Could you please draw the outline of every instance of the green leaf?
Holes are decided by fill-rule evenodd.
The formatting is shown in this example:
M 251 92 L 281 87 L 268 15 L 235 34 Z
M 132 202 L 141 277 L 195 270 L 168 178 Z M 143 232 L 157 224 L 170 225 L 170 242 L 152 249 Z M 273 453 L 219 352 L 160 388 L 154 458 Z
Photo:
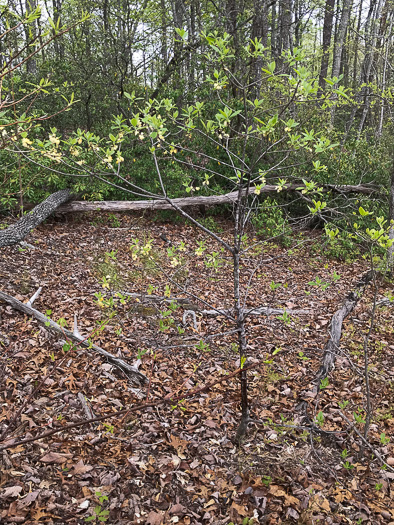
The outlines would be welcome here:
M 49 17 L 47 19 L 49 23 L 56 33 L 56 27 L 51 17 L 47 16 Z
M 359 208 L 359 212 L 361 216 L 365 216 L 372 215 L 372 213 L 365 210 L 360 206 Z

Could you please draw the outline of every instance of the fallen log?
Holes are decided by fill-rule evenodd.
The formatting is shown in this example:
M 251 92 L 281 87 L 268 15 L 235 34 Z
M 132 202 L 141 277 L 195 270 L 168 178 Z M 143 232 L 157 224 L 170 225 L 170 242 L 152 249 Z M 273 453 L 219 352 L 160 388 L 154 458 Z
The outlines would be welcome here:
M 376 272 L 370 269 L 366 274 L 365 273 L 356 285 L 355 290 L 351 291 L 346 298 L 343 304 L 334 314 L 331 321 L 329 331 L 329 339 L 325 347 L 321 366 L 317 374 L 316 383 L 320 384 L 321 380 L 328 376 L 329 373 L 334 369 L 336 357 L 340 348 L 340 341 L 342 333 L 342 329 L 343 323 L 346 318 L 355 308 L 369 283 L 374 279 Z
M 131 201 L 73 201 L 58 207 L 57 212 L 61 213 L 97 211 L 109 211 L 113 212 L 147 210 L 163 210 L 174 209 L 174 205 L 180 208 L 203 205 L 206 206 L 212 206 L 220 204 L 233 204 L 239 197 L 238 191 L 234 191 L 226 194 L 209 196 L 200 196 L 180 198 L 173 198 L 170 202 L 166 199 Z M 333 191 L 344 194 L 351 193 L 373 194 L 380 190 L 376 187 L 365 185 L 343 185 L 339 186 L 331 185 L 327 185 L 322 188 L 328 191 Z M 275 185 L 265 185 L 259 191 L 259 193 L 277 193 L 279 187 Z M 282 187 L 281 191 L 294 191 L 299 190 L 302 184 L 288 184 Z M 249 194 L 255 194 L 255 188 L 250 188 Z
M 51 215 L 59 206 L 71 199 L 72 195 L 71 190 L 65 189 L 54 193 L 35 207 L 32 211 L 25 215 L 19 220 L 4 230 L 0 230 L 0 247 L 11 246 L 19 243 L 24 240 L 31 230 L 35 228 Z
M 14 308 L 30 316 L 34 317 L 37 321 L 45 326 L 49 330 L 79 344 L 81 346 L 93 350 L 107 359 L 107 361 L 123 371 L 129 378 L 140 385 L 147 384 L 149 381 L 147 377 L 143 374 L 134 366 L 130 365 L 122 359 L 114 356 L 110 353 L 98 346 L 91 343 L 80 335 L 76 328 L 73 332 L 61 326 L 31 306 L 32 300 L 31 300 L 26 304 L 5 293 L 0 291 L 0 299 L 10 305 Z
M 201 196 L 170 199 L 165 198 L 153 200 L 125 201 L 95 201 L 91 202 L 81 201 L 68 202 L 72 197 L 71 190 L 65 189 L 54 193 L 14 224 L 5 229 L 0 231 L 0 248 L 21 243 L 30 232 L 56 211 L 62 213 L 96 211 L 109 211 L 113 212 L 147 210 L 157 210 L 180 209 L 191 206 L 212 206 L 220 204 L 234 204 L 239 197 L 240 192 L 236 191 L 221 195 Z M 334 191 L 341 194 L 354 193 L 372 194 L 380 191 L 377 187 L 366 185 L 326 185 L 322 187 L 326 191 Z M 279 188 L 275 185 L 266 185 L 260 189 L 258 193 L 276 193 Z M 296 191 L 300 189 L 300 184 L 288 184 L 283 186 L 280 191 Z M 249 194 L 254 194 L 257 190 L 253 187 L 249 189 Z M 241 194 L 246 195 L 246 188 Z

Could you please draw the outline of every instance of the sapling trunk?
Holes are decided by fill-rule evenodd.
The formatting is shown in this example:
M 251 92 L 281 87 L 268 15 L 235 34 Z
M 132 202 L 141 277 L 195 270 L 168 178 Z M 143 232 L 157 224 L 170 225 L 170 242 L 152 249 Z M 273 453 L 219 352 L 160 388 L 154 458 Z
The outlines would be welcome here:
M 390 222 L 389 237 L 393 242 L 393 244 L 388 248 L 388 252 L 387 256 L 388 260 L 389 271 L 393 272 L 394 267 L 394 222 Z M 393 161 L 392 169 L 391 182 L 389 196 L 389 221 L 394 221 L 394 155 L 392 163 Z
M 243 218 L 244 206 L 242 194 L 242 190 L 240 188 L 236 206 L 234 230 L 234 251 L 233 255 L 234 271 L 234 305 L 236 322 L 236 326 L 238 334 L 238 345 L 240 360 L 241 412 L 241 420 L 236 433 L 236 442 L 239 444 L 246 433 L 248 423 L 249 413 L 247 382 L 247 371 L 243 368 L 247 357 L 247 343 L 245 329 L 245 315 L 241 304 L 240 293 L 240 257 L 243 232 L 243 226 L 244 222 Z

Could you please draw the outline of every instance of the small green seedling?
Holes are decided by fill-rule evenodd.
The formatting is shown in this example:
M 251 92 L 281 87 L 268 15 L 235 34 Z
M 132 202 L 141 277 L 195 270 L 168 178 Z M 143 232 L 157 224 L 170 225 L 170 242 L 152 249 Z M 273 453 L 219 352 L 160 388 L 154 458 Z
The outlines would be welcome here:
M 102 510 L 102 504 L 106 501 L 108 501 L 108 497 L 104 495 L 101 494 L 101 492 L 97 492 L 95 493 L 99 500 L 100 504 L 95 507 L 93 511 L 93 515 L 87 518 L 85 518 L 85 522 L 105 522 L 108 520 L 109 514 L 109 510 Z
M 381 433 L 380 436 L 380 440 L 383 445 L 385 445 L 389 443 L 391 439 L 386 437 L 385 433 Z
M 323 390 L 328 387 L 329 383 L 329 379 L 327 377 L 323 379 L 322 379 L 320 383 L 320 389 Z

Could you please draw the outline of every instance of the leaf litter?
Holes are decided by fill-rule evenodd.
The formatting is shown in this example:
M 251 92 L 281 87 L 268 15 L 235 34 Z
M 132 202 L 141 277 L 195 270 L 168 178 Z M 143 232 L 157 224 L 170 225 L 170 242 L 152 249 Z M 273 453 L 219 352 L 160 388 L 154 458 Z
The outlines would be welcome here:
M 169 304 L 146 302 L 144 295 L 163 296 L 185 297 L 185 289 L 193 295 L 187 300 L 202 309 L 193 296 L 199 296 L 215 309 L 232 309 L 231 263 L 215 244 L 188 225 L 161 224 L 131 215 L 121 216 L 122 229 L 109 227 L 103 214 L 103 224 L 90 224 L 89 216 L 73 223 L 51 222 L 31 233 L 36 250 L 4 249 L 1 253 L 1 290 L 26 303 L 40 285 L 43 289 L 34 307 L 56 320 L 63 318 L 71 330 L 75 314 L 83 337 L 94 332 L 93 342 L 131 364 L 141 360 L 140 370 L 149 378 L 149 384 L 139 389 L 120 371 L 89 350 L 76 346 L 64 354 L 61 342 L 36 321 L 0 303 L 0 333 L 7 337 L 9 345 L 1 339 L 1 398 L 0 423 L 2 432 L 14 421 L 5 442 L 12 445 L 1 450 L 0 523 L 84 523 L 86 518 L 99 516 L 98 508 L 107 511 L 108 524 L 191 524 L 242 523 L 246 517 L 257 523 L 394 523 L 391 483 L 394 475 L 382 466 L 339 414 L 341 410 L 354 422 L 353 413 L 362 415 L 365 399 L 363 376 L 357 372 L 363 367 L 362 343 L 369 324 L 372 294 L 369 290 L 346 321 L 335 370 L 316 397 L 312 387 L 327 339 L 331 317 L 366 267 L 364 261 L 346 265 L 308 252 L 307 247 L 288 252 L 272 243 L 245 260 L 242 275 L 245 288 L 252 281 L 245 307 L 250 308 L 263 305 L 283 309 L 307 309 L 311 315 L 291 317 L 288 323 L 276 316 L 251 316 L 248 321 L 251 419 L 246 439 L 239 448 L 233 441 L 239 418 L 239 389 L 236 372 L 240 365 L 230 321 L 223 315 L 202 317 L 196 308 L 196 325 L 182 322 L 183 307 L 166 314 Z M 392 465 L 394 454 L 392 436 L 394 365 L 393 308 L 379 307 L 370 346 L 370 374 L 374 413 L 369 438 L 372 447 Z M 96 293 L 115 297 L 116 292 L 142 294 L 112 308 L 99 306 Z M 133 259 L 130 247 L 137 237 L 142 244 L 152 239 L 152 259 Z M 195 255 L 199 241 L 205 240 L 206 254 L 219 253 L 220 267 L 209 266 L 209 258 Z M 109 416 L 106 420 L 66 429 L 68 425 L 85 420 L 87 407 L 92 417 Z M 25 445 L 16 443 L 64 426 L 65 430 Z M 168 242 L 186 249 L 178 252 L 177 266 L 168 254 Z M 258 258 L 266 261 L 249 281 Z M 316 287 L 316 275 L 330 287 Z M 383 283 L 381 295 L 390 290 L 390 283 Z M 320 428 L 317 422 L 320 411 L 325 419 Z M 139 411 L 129 409 L 152 403 Z

